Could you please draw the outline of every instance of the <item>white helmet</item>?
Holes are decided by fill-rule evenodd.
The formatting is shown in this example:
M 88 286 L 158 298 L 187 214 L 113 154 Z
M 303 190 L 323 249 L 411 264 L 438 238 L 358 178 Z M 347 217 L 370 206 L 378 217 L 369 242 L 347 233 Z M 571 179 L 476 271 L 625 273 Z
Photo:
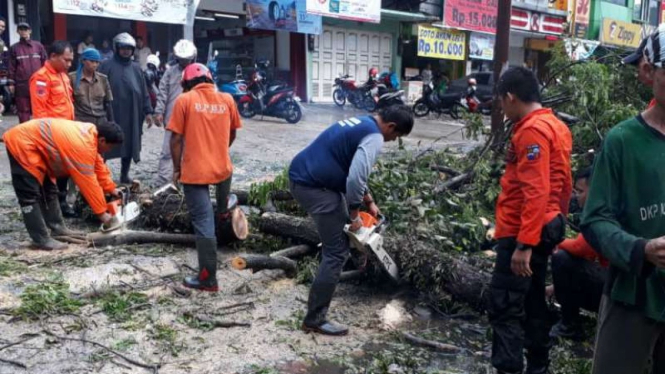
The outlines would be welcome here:
M 134 48 L 136 48 L 136 42 L 134 38 L 128 33 L 124 32 L 124 33 L 117 34 L 113 40 L 114 48 L 114 49 L 118 49 L 121 46 L 128 46 Z
M 195 45 L 190 41 L 185 39 L 181 39 L 175 44 L 174 49 L 174 53 L 175 57 L 179 59 L 183 59 L 194 60 L 197 55 L 197 49 Z
M 154 54 L 152 54 L 148 56 L 146 62 L 147 64 L 151 64 L 155 66 L 158 69 L 161 63 L 161 62 L 158 56 Z

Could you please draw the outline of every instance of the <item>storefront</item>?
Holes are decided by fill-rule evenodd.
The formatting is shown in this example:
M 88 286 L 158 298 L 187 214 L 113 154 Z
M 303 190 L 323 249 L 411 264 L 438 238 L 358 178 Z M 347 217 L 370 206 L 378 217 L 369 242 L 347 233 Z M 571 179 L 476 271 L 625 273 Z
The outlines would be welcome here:
M 317 102 L 327 102 L 332 101 L 332 94 L 335 78 L 347 74 L 354 78 L 359 83 L 367 81 L 369 71 L 373 66 L 381 72 L 385 72 L 390 70 L 401 71 L 401 59 L 397 58 L 397 49 L 400 26 L 399 22 L 383 20 L 380 24 L 363 23 L 324 18 L 323 31 L 321 35 L 309 36 L 308 51 L 311 63 L 309 71 L 310 80 L 310 100 Z
M 55 40 L 68 40 L 75 48 L 88 34 L 92 36 L 94 44 L 99 50 L 106 39 L 112 47 L 112 39 L 121 32 L 127 32 L 133 35 L 142 37 L 146 45 L 154 52 L 160 52 L 164 63 L 176 41 L 183 37 L 184 25 L 193 13 L 198 1 L 190 5 L 175 2 L 168 7 L 161 3 L 145 3 L 138 0 L 115 0 L 102 3 L 87 1 L 72 2 L 63 0 L 10 0 L 13 4 L 8 30 L 13 43 L 19 40 L 15 32 L 16 19 L 22 17 L 32 25 L 34 39 L 39 40 L 45 45 L 49 45 Z
M 566 16 L 560 11 L 550 9 L 545 12 L 536 10 L 513 7 L 511 11 L 511 29 L 509 63 L 512 66 L 525 66 L 533 70 L 541 79 L 547 75 L 546 64 L 551 57 L 550 52 L 562 35 L 564 34 L 566 22 Z
M 305 34 L 283 30 L 276 30 L 282 23 L 274 21 L 267 16 L 266 2 L 223 2 L 208 0 L 203 0 L 199 6 L 193 29 L 195 43 L 199 49 L 201 58 L 215 62 L 217 77 L 220 82 L 232 81 L 241 73 L 246 80 L 257 63 L 269 62 L 268 75 L 270 80 L 280 80 L 294 86 L 299 97 L 306 99 L 306 90 L 305 57 L 306 39 Z M 280 14 L 284 19 L 296 20 L 295 10 Z
M 474 72 L 484 72 L 493 71 L 494 50 L 495 42 L 495 36 L 491 34 L 487 34 L 474 32 L 469 32 L 469 57 L 467 65 L 467 74 Z

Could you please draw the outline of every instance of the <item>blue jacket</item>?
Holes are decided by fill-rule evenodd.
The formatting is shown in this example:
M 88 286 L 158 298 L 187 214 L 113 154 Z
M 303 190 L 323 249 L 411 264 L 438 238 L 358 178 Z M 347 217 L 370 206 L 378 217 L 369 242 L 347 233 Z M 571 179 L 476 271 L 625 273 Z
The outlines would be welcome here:
M 358 173 L 360 175 L 358 183 L 363 184 L 362 188 L 366 188 L 366 180 L 383 143 L 383 136 L 374 118 L 370 116 L 362 116 L 339 121 L 323 132 L 307 147 L 296 156 L 292 162 L 289 171 L 289 177 L 291 181 L 304 186 L 315 188 L 323 188 L 342 193 L 347 193 L 347 179 L 353 164 L 364 170 Z M 361 149 L 365 152 L 357 152 Z

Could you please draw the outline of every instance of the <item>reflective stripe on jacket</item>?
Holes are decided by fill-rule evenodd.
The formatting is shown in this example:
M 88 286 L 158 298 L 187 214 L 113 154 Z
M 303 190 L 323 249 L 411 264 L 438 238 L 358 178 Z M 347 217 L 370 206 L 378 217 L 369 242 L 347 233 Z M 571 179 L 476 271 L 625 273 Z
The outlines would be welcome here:
M 111 174 L 98 151 L 98 134 L 95 125 L 89 123 L 77 122 L 60 119 L 39 119 L 25 122 L 7 131 L 3 136 L 7 149 L 22 167 L 29 172 L 42 184 L 46 177 L 53 178 L 67 176 L 71 177 L 96 215 L 106 212 L 106 204 L 104 193 L 111 193 L 116 186 L 112 179 Z

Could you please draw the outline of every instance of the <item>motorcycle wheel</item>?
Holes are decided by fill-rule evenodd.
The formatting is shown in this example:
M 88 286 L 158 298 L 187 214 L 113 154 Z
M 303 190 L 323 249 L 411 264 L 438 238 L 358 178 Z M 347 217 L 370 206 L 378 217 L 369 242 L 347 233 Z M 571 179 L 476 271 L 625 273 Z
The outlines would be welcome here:
M 423 99 L 418 99 L 415 103 L 412 109 L 415 116 L 419 118 L 424 117 L 428 115 L 430 111 L 429 106 L 425 103 Z
M 377 108 L 377 103 L 374 98 L 374 97 L 370 95 L 365 97 L 362 102 L 362 105 L 364 109 L 370 112 L 374 112 Z
M 451 118 L 455 119 L 456 120 L 460 119 L 464 113 L 468 112 L 468 109 L 461 104 L 459 103 L 454 103 L 452 107 L 451 106 L 450 114 Z
M 250 102 L 246 102 L 244 103 L 240 103 L 238 104 L 239 108 L 239 113 L 243 118 L 247 118 L 248 119 L 253 118 L 256 114 L 256 112 Z
M 293 102 L 291 102 L 286 104 L 286 113 L 285 118 L 288 123 L 295 124 L 299 122 L 301 120 L 302 116 L 302 112 L 300 107 L 297 103 Z
M 341 89 L 336 89 L 335 91 L 334 89 L 332 96 L 333 96 L 333 100 L 337 106 L 343 107 L 345 105 L 346 101 L 346 97 L 344 93 Z

